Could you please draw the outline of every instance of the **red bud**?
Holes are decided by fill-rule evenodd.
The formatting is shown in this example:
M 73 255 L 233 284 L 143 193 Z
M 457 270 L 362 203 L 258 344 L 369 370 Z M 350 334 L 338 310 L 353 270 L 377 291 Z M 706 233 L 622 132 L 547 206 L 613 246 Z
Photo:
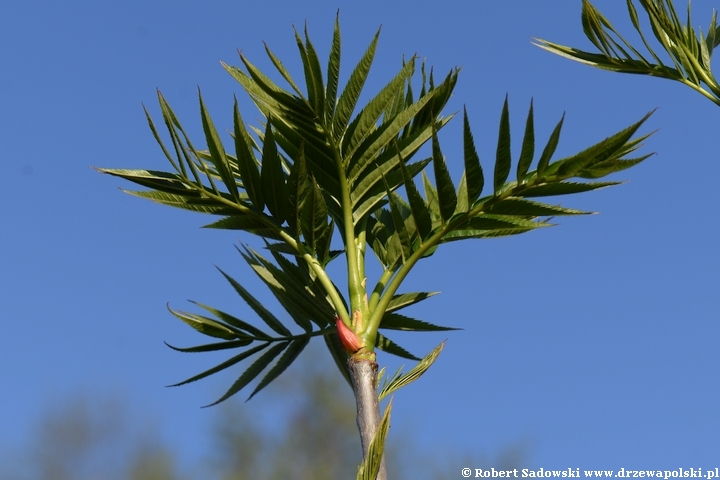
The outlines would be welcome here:
M 355 332 L 346 326 L 340 317 L 336 314 L 335 318 L 336 326 L 339 338 L 341 343 L 348 354 L 352 355 L 362 348 L 362 342 Z

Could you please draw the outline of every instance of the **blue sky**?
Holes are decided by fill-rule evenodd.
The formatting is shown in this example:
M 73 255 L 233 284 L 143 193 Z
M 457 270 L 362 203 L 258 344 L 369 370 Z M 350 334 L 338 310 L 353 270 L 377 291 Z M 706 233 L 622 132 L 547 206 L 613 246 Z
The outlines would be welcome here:
M 565 126 L 556 158 L 581 150 L 659 108 L 641 131 L 657 130 L 642 151 L 658 154 L 616 178 L 632 180 L 619 187 L 561 199 L 563 205 L 603 214 L 562 220 L 558 227 L 511 238 L 448 245 L 416 269 L 404 289 L 443 291 L 414 312 L 425 320 L 464 328 L 446 335 L 420 334 L 396 337 L 409 350 L 422 355 L 447 336 L 447 349 L 426 377 L 396 395 L 393 420 L 398 429 L 411 429 L 420 443 L 472 454 L 496 452 L 518 440 L 530 445 L 528 468 L 715 468 L 720 444 L 720 318 L 717 207 L 720 202 L 716 105 L 677 83 L 599 71 L 552 55 L 531 45 L 532 36 L 589 49 L 580 27 L 580 2 L 370 2 L 208 1 L 49 2 L 28 0 L 0 6 L 4 25 L 0 32 L 0 143 L 4 178 L 0 267 L 2 311 L 0 342 L 0 449 L 25 441 L 40 412 L 77 392 L 119 396 L 153 416 L 174 446 L 189 459 L 203 453 L 211 414 L 198 408 L 217 398 L 239 373 L 231 371 L 178 390 L 164 387 L 211 366 L 214 358 L 173 353 L 162 342 L 189 346 L 203 340 L 167 313 L 165 302 L 182 309 L 189 298 L 248 316 L 248 311 L 212 265 L 221 266 L 263 299 L 268 296 L 233 248 L 237 233 L 201 230 L 208 218 L 155 205 L 121 194 L 122 181 L 95 173 L 89 166 L 165 169 L 165 162 L 147 127 L 141 104 L 159 119 L 155 90 L 160 88 L 198 144 L 202 138 L 197 101 L 198 85 L 219 130 L 230 128 L 233 95 L 239 96 L 246 121 L 257 124 L 258 115 L 218 61 L 238 65 L 237 49 L 263 69 L 269 69 L 262 40 L 301 78 L 291 26 L 305 23 L 322 58 L 327 56 L 334 16 L 339 7 L 343 38 L 343 82 L 381 23 L 380 44 L 366 93 L 377 91 L 399 68 L 402 56 L 420 55 L 441 75 L 457 65 L 463 68 L 447 113 L 467 107 L 484 169 L 491 169 L 502 102 L 509 93 L 515 159 L 530 99 L 534 99 L 536 136 L 542 144 L 565 111 Z M 444 129 L 441 141 L 456 182 L 461 172 L 461 122 L 457 119 Z M 597 2 L 616 26 L 629 32 L 624 2 Z M 712 4 L 706 0 L 694 2 L 695 24 L 707 25 Z M 398 363 L 381 355 L 380 362 Z

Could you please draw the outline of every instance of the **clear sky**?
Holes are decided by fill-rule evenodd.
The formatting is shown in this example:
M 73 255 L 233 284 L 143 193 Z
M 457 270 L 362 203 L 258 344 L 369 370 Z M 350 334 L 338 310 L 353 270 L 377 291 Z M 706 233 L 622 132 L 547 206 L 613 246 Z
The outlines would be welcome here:
M 238 65 L 237 48 L 264 70 L 269 67 L 262 40 L 302 79 L 291 25 L 306 24 L 322 59 L 327 57 L 334 15 L 339 7 L 343 38 L 342 83 L 381 23 L 383 34 L 366 92 L 375 92 L 399 69 L 402 58 L 418 54 L 442 76 L 455 65 L 463 68 L 447 114 L 467 107 L 484 169 L 491 171 L 502 102 L 509 93 L 515 160 L 530 99 L 534 99 L 537 142 L 543 144 L 560 116 L 567 113 L 557 156 L 570 155 L 631 124 L 658 107 L 641 132 L 657 130 L 642 151 L 658 153 L 643 164 L 616 176 L 631 182 L 610 189 L 559 199 L 563 206 L 598 211 L 602 214 L 561 220 L 558 227 L 510 238 L 447 245 L 418 267 L 404 289 L 442 291 L 413 312 L 420 318 L 465 329 L 447 334 L 394 335 L 394 339 L 420 356 L 448 337 L 446 350 L 425 378 L 396 394 L 392 425 L 411 430 L 424 446 L 440 445 L 461 453 L 497 452 L 517 440 L 529 444 L 528 468 L 630 469 L 714 468 L 720 466 L 720 272 L 718 212 L 718 106 L 677 83 L 600 71 L 557 57 L 531 45 L 532 36 L 589 49 L 580 27 L 580 2 L 463 1 L 459 2 L 395 1 L 391 2 L 189 1 L 129 0 L 122 2 L 25 0 L 0 6 L 0 141 L 3 173 L 0 266 L 0 449 L 25 440 L 40 411 L 80 391 L 101 395 L 120 395 L 154 417 L 174 447 L 190 459 L 205 452 L 209 412 L 198 408 L 216 399 L 240 372 L 231 370 L 188 387 L 163 388 L 211 366 L 219 357 L 173 353 L 162 341 L 187 347 L 205 341 L 166 312 L 166 303 L 189 310 L 188 298 L 253 318 L 212 264 L 223 267 L 264 300 L 269 295 L 234 250 L 238 240 L 258 245 L 250 235 L 199 229 L 209 218 L 125 196 L 115 187 L 129 187 L 120 180 L 95 173 L 89 166 L 163 169 L 168 168 L 147 127 L 141 104 L 159 119 L 155 90 L 160 88 L 199 145 L 202 139 L 196 90 L 199 85 L 218 129 L 231 128 L 233 94 L 240 98 L 245 120 L 255 124 L 259 116 L 218 61 Z M 443 131 L 441 141 L 456 182 L 462 170 L 461 123 L 457 118 Z M 602 1 L 598 5 L 617 27 L 629 32 L 624 1 Z M 694 2 L 695 24 L 706 30 L 713 2 Z M 460 478 L 462 464 L 446 478 Z M 302 375 L 292 367 L 285 375 Z M 263 403 L 263 393 L 250 402 Z

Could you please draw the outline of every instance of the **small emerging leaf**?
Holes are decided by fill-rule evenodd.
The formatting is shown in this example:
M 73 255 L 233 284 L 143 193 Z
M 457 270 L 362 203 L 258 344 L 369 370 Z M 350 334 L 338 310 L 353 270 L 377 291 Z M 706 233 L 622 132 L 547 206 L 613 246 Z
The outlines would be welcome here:
M 392 406 L 392 401 L 390 401 L 387 406 L 384 413 L 377 430 L 370 443 L 367 454 L 359 468 L 357 476 L 357 480 L 376 480 L 381 465 L 384 452 L 384 447 L 390 423 L 390 413 Z
M 384 386 L 379 393 L 378 399 L 381 400 L 391 393 L 411 383 L 421 377 L 426 372 L 439 356 L 444 347 L 445 343 L 444 341 L 428 354 L 414 367 L 406 374 L 394 378 Z

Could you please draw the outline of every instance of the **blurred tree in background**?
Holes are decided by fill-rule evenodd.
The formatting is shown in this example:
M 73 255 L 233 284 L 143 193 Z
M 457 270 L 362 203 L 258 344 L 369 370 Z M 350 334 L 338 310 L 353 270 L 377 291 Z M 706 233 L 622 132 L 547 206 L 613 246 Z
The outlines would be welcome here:
M 228 480 L 337 480 L 352 472 L 361 460 L 350 390 L 333 371 L 320 370 L 310 354 L 306 371 L 312 372 L 302 378 L 286 375 L 267 391 L 269 403 L 280 400 L 286 405 L 285 416 L 274 428 L 240 401 L 232 400 L 211 411 L 212 454 L 188 470 L 180 465 L 179 457 L 161 437 L 161 426 L 144 420 L 145 412 L 133 418 L 122 401 L 122 395 L 113 395 L 111 400 L 82 396 L 58 404 L 39 419 L 29 443 L 18 446 L 15 452 L 0 452 L 0 480 L 193 480 L 197 479 Z M 388 445 L 391 458 L 388 469 L 393 478 L 439 480 L 455 476 L 463 466 L 507 468 L 527 466 L 525 449 L 518 445 L 509 447 L 495 459 L 449 451 L 438 444 L 430 452 L 413 445 L 412 432 L 394 432 L 398 439 L 397 445 L 413 446 L 401 449 Z M 266 408 L 278 413 L 274 405 Z M 289 394 L 293 401 L 286 402 Z

